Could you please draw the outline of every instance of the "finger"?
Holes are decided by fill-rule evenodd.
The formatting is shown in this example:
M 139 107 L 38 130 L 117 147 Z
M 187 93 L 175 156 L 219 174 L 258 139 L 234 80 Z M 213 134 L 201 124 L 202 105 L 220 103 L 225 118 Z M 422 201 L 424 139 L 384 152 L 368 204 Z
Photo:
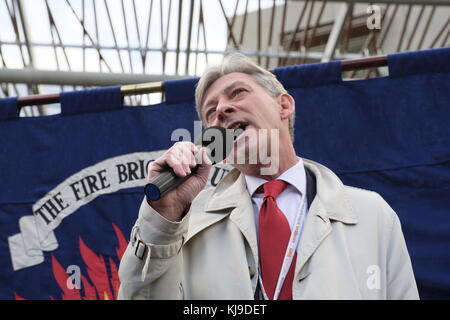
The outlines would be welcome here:
M 186 149 L 193 153 L 194 154 L 198 152 L 199 150 L 199 149 L 196 145 L 191 142 L 185 141 L 181 142 L 177 142 L 174 146 L 174 147 Z
M 150 169 L 152 170 L 152 176 L 155 176 L 162 172 L 168 168 L 172 168 L 175 174 L 179 175 L 184 176 L 184 169 L 182 169 L 181 163 L 180 156 L 178 156 L 178 148 L 170 148 L 165 154 L 156 160 L 155 160 L 153 165 Z
M 209 173 L 209 169 L 212 167 L 212 163 L 207 154 L 207 152 L 206 148 L 201 148 L 199 152 L 199 166 L 198 171 L 203 172 L 202 170 L 207 170 Z
M 210 166 L 212 165 L 212 161 L 210 159 L 208 155 L 207 149 L 204 147 L 203 146 L 200 150 L 202 157 L 202 163 L 208 165 L 206 166 Z
M 149 164 L 147 168 L 147 175 L 148 179 L 152 179 L 158 175 L 169 166 L 167 165 L 166 161 L 166 159 L 165 155 L 164 155 L 149 163 Z
M 182 158 L 180 155 L 177 155 L 173 153 L 169 153 L 167 157 L 166 162 L 169 167 L 173 169 L 174 173 L 178 176 L 183 177 L 185 177 L 187 174 L 182 164 L 183 159 Z
M 196 166 L 195 158 L 193 154 L 198 152 L 199 148 L 190 142 L 176 142 L 172 147 L 167 150 L 165 154 L 154 161 L 150 163 L 147 169 L 149 179 L 152 179 L 158 175 L 169 167 L 173 169 L 176 175 L 183 177 L 191 173 L 190 168 Z
M 207 181 L 212 167 L 212 163 L 207 155 L 206 149 L 205 148 L 201 148 L 199 152 L 201 156 L 201 158 L 199 166 L 196 172 L 196 176 L 200 178 L 206 183 Z
M 199 150 L 199 148 L 193 143 L 189 142 L 187 143 L 189 147 L 189 148 L 193 154 L 196 154 Z
M 190 146 L 185 146 L 183 150 L 184 150 L 184 162 L 187 166 L 187 169 L 193 168 L 197 166 L 196 158 L 195 156 L 197 152 L 198 154 L 199 149 L 194 145 Z
M 190 156 L 192 153 L 192 143 L 188 142 L 177 142 L 170 150 L 168 153 L 172 155 L 171 160 L 172 158 L 172 162 L 177 168 L 173 168 L 177 175 L 185 176 L 190 174 L 191 172 L 189 164 L 190 162 Z M 182 175 L 180 169 L 184 171 Z
M 183 169 L 186 174 L 190 174 L 191 172 L 191 170 L 189 164 L 189 156 L 190 152 L 188 151 L 186 151 L 180 155 L 181 159 L 181 164 Z
M 186 174 L 190 174 L 191 173 L 192 161 L 193 156 L 192 152 L 189 147 L 190 146 L 184 145 L 179 145 L 178 147 L 174 152 L 176 156 L 180 161 L 180 164 L 182 168 Z

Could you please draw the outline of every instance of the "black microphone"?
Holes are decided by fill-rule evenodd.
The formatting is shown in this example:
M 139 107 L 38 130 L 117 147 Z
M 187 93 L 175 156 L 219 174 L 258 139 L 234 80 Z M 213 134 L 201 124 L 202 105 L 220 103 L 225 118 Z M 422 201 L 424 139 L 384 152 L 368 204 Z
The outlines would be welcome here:
M 206 147 L 208 156 L 212 163 L 215 164 L 226 158 L 233 148 L 234 139 L 244 131 L 240 128 L 233 130 L 218 126 L 212 126 L 207 128 L 203 131 L 201 137 L 193 144 Z M 187 180 L 191 175 L 195 173 L 199 165 L 191 170 L 191 174 L 184 177 L 180 177 L 175 174 L 172 168 L 169 167 L 154 178 L 144 187 L 144 192 L 147 198 L 153 201 L 161 199 L 166 194 Z M 197 164 L 200 160 L 200 152 L 195 157 Z

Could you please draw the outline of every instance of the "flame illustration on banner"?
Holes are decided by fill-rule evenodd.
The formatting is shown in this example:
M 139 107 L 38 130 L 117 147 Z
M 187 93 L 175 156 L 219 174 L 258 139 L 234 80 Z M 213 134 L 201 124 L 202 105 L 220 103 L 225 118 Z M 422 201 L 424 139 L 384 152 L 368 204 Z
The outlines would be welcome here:
M 52 268 L 55 279 L 62 291 L 61 300 L 112 300 L 117 298 L 119 288 L 120 284 L 117 265 L 111 257 L 108 258 L 109 272 L 108 272 L 107 265 L 103 256 L 96 253 L 88 247 L 81 237 L 79 237 L 79 246 L 81 256 L 87 267 L 87 277 L 81 273 L 81 289 L 70 289 L 67 284 L 69 280 L 70 276 L 56 258 L 52 254 Z M 120 261 L 127 247 L 127 242 L 121 230 L 113 223 L 112 225 L 118 241 L 119 246 L 115 248 L 117 256 Z M 26 300 L 16 293 L 14 295 L 16 300 Z M 52 296 L 50 299 L 55 300 Z

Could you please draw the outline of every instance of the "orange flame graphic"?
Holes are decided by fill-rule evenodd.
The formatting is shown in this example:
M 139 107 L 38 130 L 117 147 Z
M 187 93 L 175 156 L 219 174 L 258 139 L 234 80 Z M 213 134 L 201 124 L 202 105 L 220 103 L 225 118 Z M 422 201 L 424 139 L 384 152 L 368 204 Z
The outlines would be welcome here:
M 111 278 L 108 273 L 108 269 L 103 256 L 97 254 L 87 246 L 80 236 L 79 243 L 81 256 L 87 267 L 87 272 L 88 278 L 81 274 L 81 280 L 83 291 L 80 289 L 71 289 L 67 286 L 67 282 L 70 276 L 67 274 L 65 269 L 52 254 L 52 268 L 55 279 L 62 291 L 61 300 L 109 300 L 117 298 L 120 282 L 118 274 L 118 268 L 110 256 L 108 260 L 109 269 Z M 121 230 L 113 223 L 112 225 L 118 241 L 119 246 L 115 248 L 117 256 L 120 261 L 127 247 L 127 242 Z M 15 300 L 26 300 L 16 293 L 14 293 Z M 49 297 L 53 300 L 53 297 Z

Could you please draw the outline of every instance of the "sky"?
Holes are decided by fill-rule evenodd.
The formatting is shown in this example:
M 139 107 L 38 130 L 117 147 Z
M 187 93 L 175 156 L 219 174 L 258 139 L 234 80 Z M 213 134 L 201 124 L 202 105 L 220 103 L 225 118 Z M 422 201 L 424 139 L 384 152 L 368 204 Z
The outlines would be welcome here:
M 167 45 L 171 49 L 176 49 L 178 28 L 178 0 L 153 0 L 152 11 L 149 29 L 148 18 L 152 0 L 134 0 L 138 23 L 135 25 L 133 0 L 107 0 L 109 10 L 116 38 L 114 39 L 108 18 L 104 0 L 95 0 L 98 20 L 99 41 L 102 46 L 114 46 L 116 40 L 118 47 L 146 47 L 146 42 L 150 49 L 158 50 L 162 46 L 160 17 L 161 3 L 164 15 L 163 26 L 167 28 L 167 14 L 170 2 L 172 2 L 172 8 Z M 59 29 L 62 42 L 67 45 L 83 45 L 83 29 L 67 3 L 71 4 L 78 16 L 82 18 L 82 0 L 48 0 L 55 22 Z M 227 33 L 226 24 L 218 0 L 203 0 L 206 30 L 206 41 L 208 50 L 224 51 L 226 47 Z M 48 15 L 45 5 L 45 0 L 23 0 L 25 13 L 29 26 L 31 42 L 51 45 L 52 40 Z M 54 51 L 51 46 L 36 46 L 34 50 L 35 62 L 35 68 L 45 70 L 56 70 L 57 66 Z M 0 40 L 5 41 L 15 41 L 15 33 L 7 12 L 5 1 L 1 1 L 0 6 Z M 143 73 L 143 68 L 138 51 L 133 52 L 130 64 L 130 58 L 124 50 L 121 54 L 123 67 L 125 72 Z M 18 48 L 11 45 L 2 45 L 7 66 L 11 68 L 23 68 Z M 97 41 L 96 29 L 94 22 L 94 11 L 93 0 L 85 0 L 85 18 L 86 28 L 93 39 Z M 83 71 L 83 55 L 81 49 L 68 47 L 66 50 L 72 70 Z M 162 74 L 162 58 L 159 52 L 153 51 L 148 56 L 149 62 L 145 68 L 145 73 Z M 181 48 L 187 48 L 188 33 L 189 2 L 184 0 L 181 24 Z M 104 50 L 103 54 L 114 72 L 122 72 L 121 64 L 116 50 Z M 94 48 L 86 51 L 86 71 L 100 71 L 98 56 Z M 195 2 L 193 30 L 191 41 L 191 46 L 195 48 L 197 40 L 197 28 L 199 1 Z M 207 62 L 199 57 L 197 70 L 195 70 L 195 56 L 191 55 L 189 74 L 200 74 Z M 167 64 L 165 72 L 169 74 L 175 74 L 175 53 L 168 53 L 168 61 L 173 62 Z M 230 17 L 233 13 L 236 1 L 223 0 L 224 9 Z M 62 50 L 58 50 L 59 65 L 61 70 L 69 70 Z M 185 74 L 185 55 L 181 55 L 179 74 Z M 259 1 L 249 0 L 248 10 L 257 10 Z M 273 0 L 261 0 L 262 9 L 273 5 Z M 246 0 L 239 1 L 238 13 L 244 13 Z M 211 63 L 218 62 L 222 56 L 211 56 Z M 91 46 L 91 42 L 86 36 L 85 43 Z M 125 9 L 125 18 L 122 14 L 122 2 Z M 124 18 L 127 22 L 127 31 L 124 25 Z M 200 49 L 204 48 L 201 40 Z M 150 29 L 147 42 L 147 33 Z
M 89 0 L 84 0 L 85 27 L 92 40 L 102 46 L 114 47 L 116 42 L 118 47 L 127 48 L 149 47 L 150 51 L 147 55 L 147 62 L 143 65 L 139 51 L 132 51 L 131 58 L 127 51 L 101 50 L 113 73 L 132 73 L 163 74 L 162 56 L 159 51 L 162 46 L 160 12 L 163 11 L 163 37 L 167 39 L 167 48 L 174 50 L 177 44 L 179 0 Z M 55 51 L 52 46 L 52 31 L 56 42 L 59 43 L 56 31 L 50 27 L 50 18 L 45 5 L 46 0 L 20 0 L 23 4 L 23 8 L 28 26 L 30 41 L 38 45 L 33 46 L 34 68 L 41 70 L 52 70 L 102 72 L 107 72 L 108 68 L 104 64 L 100 67 L 97 49 L 87 49 L 83 59 L 83 50 L 72 46 L 92 44 L 89 38 L 83 35 L 83 29 L 77 17 L 83 18 L 83 0 L 47 0 L 62 43 L 66 46 L 65 52 L 60 48 Z M 221 52 L 226 49 L 227 35 L 227 26 L 218 0 L 202 0 L 206 30 L 206 39 L 207 49 Z M 21 69 L 25 67 L 18 46 L 11 44 L 17 40 L 11 19 L 8 13 L 8 7 L 13 8 L 14 0 L 0 0 L 0 40 L 4 61 L 7 67 Z M 218 64 L 222 58 L 221 54 L 208 55 L 208 62 L 203 54 L 191 55 L 188 72 L 185 71 L 186 55 L 181 52 L 179 63 L 178 74 L 186 77 L 200 75 L 208 64 Z M 183 0 L 180 45 L 181 49 L 186 49 L 188 38 L 189 0 Z M 200 0 L 195 0 L 191 41 L 191 49 L 196 48 Z M 41 94 L 57 93 L 61 91 L 80 89 L 72 86 L 39 85 Z M 168 52 L 164 73 L 171 75 L 176 74 L 176 52 Z M 231 19 L 235 10 L 236 0 L 223 0 L 224 10 Z M 10 83 L 10 93 L 22 96 L 29 95 L 25 85 L 17 85 L 13 87 Z M 149 95 L 142 103 L 159 103 L 161 95 Z M 248 11 L 258 10 L 258 0 L 248 0 Z M 245 13 L 246 0 L 239 0 L 237 14 Z M 21 116 L 36 115 L 36 111 L 29 108 L 22 108 Z M 51 114 L 59 113 L 59 105 L 49 105 L 46 111 Z M 261 0 L 261 9 L 273 6 L 274 0 Z M 200 33 L 199 49 L 204 49 L 203 34 Z M 170 2 L 172 3 L 170 20 L 167 26 L 167 20 Z M 97 15 L 97 29 L 94 21 L 94 1 Z M 108 8 L 115 37 L 114 38 L 107 12 Z M 150 23 L 149 18 L 150 7 L 152 9 Z M 275 0 L 276 5 L 284 1 Z M 125 15 L 122 14 L 122 5 L 125 10 Z M 69 61 L 67 65 L 65 54 Z M 137 18 L 136 24 L 135 11 Z

